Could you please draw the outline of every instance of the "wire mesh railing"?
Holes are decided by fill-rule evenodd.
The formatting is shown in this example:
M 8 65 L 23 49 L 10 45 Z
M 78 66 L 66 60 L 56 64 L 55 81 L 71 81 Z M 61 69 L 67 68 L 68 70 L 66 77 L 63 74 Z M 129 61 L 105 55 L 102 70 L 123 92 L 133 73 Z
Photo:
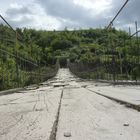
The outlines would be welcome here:
M 99 53 L 94 53 L 94 56 L 92 61 L 91 62 L 85 61 L 84 62 L 80 61 L 73 63 L 69 63 L 69 67 L 72 72 L 80 77 L 84 78 L 93 79 L 99 80 L 112 81 L 115 83 L 119 83 L 123 82 L 126 83 L 130 82 L 137 83 L 138 85 L 140 78 L 140 57 L 139 36 L 133 36 L 137 34 L 135 32 L 133 35 L 129 34 L 120 35 L 122 36 L 118 39 L 112 37 L 113 31 L 114 33 L 113 28 L 109 28 L 111 29 L 107 31 L 108 38 L 105 38 L 107 41 L 103 47 L 102 45 L 102 51 L 99 52 L 98 48 L 93 48 L 95 49 L 94 51 Z
M 37 84 L 46 80 L 49 78 L 53 77 L 57 73 L 58 69 L 58 64 L 53 65 L 48 67 L 40 61 L 39 55 L 42 55 L 40 54 L 33 54 L 37 56 L 36 59 L 31 56 L 31 53 L 26 52 L 24 48 L 27 47 L 22 40 L 22 37 L 18 34 L 16 30 L 12 29 L 12 27 L 8 25 L 5 25 L 1 24 L 0 27 L 0 90 L 8 89 L 26 86 L 32 84 Z
M 116 41 L 116 37 L 113 37 L 113 33 L 116 31 L 113 28 L 113 24 L 116 19 L 122 11 L 129 1 L 130 0 L 126 0 L 122 7 L 120 9 L 115 16 L 110 22 L 106 29 L 106 33 L 107 35 L 105 39 L 110 43 L 104 43 L 104 48 L 101 48 L 105 51 L 103 53 L 97 54 L 94 57 L 94 61 L 89 63 L 90 62 L 83 62 L 69 63 L 69 67 L 72 72 L 79 76 L 83 78 L 89 78 L 99 80 L 113 81 L 114 83 L 123 81 L 126 82 L 131 82 L 135 81 L 135 83 L 138 83 L 140 79 L 140 39 L 138 33 L 139 33 L 137 21 L 136 23 L 135 21 L 136 31 L 134 34 L 131 34 L 131 30 L 129 27 L 129 34 L 125 35 Z

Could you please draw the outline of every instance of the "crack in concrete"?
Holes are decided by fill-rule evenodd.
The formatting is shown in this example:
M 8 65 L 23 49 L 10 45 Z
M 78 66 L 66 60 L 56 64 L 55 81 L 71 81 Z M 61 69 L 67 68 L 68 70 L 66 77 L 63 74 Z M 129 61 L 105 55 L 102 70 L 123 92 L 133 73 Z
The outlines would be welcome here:
M 64 88 L 61 93 L 61 95 L 58 109 L 55 121 L 54 122 L 51 133 L 49 139 L 50 140 L 56 140 L 56 136 L 58 128 L 59 117 L 60 115 L 61 105 L 63 96 Z
M 139 113 L 140 111 L 140 105 L 137 105 L 130 103 L 129 102 L 118 99 L 111 97 L 110 97 L 106 95 L 104 95 L 98 92 L 91 90 L 87 88 L 84 89 L 90 90 L 89 91 L 97 94 L 104 97 L 116 102 L 126 106 L 126 107 L 134 109 L 138 111 Z

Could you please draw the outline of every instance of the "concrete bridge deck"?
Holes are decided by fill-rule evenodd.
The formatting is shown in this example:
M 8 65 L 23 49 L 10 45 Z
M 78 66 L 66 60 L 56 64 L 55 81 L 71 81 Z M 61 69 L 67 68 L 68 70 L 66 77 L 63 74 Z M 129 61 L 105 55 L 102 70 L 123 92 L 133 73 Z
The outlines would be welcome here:
M 140 114 L 136 109 L 127 108 L 119 103 L 107 98 L 108 97 L 114 98 L 120 100 L 134 104 L 139 106 L 140 102 L 140 87 L 136 86 L 127 87 L 119 86 L 112 86 L 108 84 L 81 81 L 79 78 L 75 78 L 69 71 L 68 69 L 60 69 L 56 77 L 43 83 L 38 89 L 30 89 L 16 93 L 7 95 L 0 96 L 0 140 L 68 140 L 134 140 L 139 140 L 140 136 Z

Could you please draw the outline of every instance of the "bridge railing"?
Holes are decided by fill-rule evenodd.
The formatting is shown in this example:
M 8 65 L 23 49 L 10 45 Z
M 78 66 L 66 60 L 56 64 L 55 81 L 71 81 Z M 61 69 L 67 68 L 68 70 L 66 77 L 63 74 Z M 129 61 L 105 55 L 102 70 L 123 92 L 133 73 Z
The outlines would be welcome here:
M 1 24 L 0 27 L 0 90 L 2 90 L 20 87 L 27 86 L 31 84 L 38 84 L 56 75 L 56 74 L 58 70 L 58 64 L 56 64 L 49 66 L 40 61 L 40 60 L 38 57 L 35 59 L 28 55 L 30 55 L 30 54 L 24 50 L 24 53 L 22 50 L 23 47 L 28 47 L 24 43 L 24 41 L 20 41 L 23 39 L 16 31 L 11 29 L 9 26 Z M 36 54 L 36 56 L 39 56 L 41 54 Z
M 139 37 L 137 41 L 137 37 L 131 38 L 131 36 L 126 38 L 127 37 L 122 38 L 119 40 L 117 40 L 124 43 L 119 44 L 119 42 L 113 42 L 110 38 L 109 41 L 114 43 L 109 45 L 111 46 L 105 46 L 104 49 L 104 51 L 99 54 L 97 54 L 94 56 L 94 60 L 90 62 L 84 61 L 83 63 L 82 61 L 78 62 L 73 62 L 75 63 L 69 62 L 69 67 L 72 72 L 82 78 L 92 79 L 99 80 L 111 81 L 115 83 L 120 82 L 118 83 L 123 82 L 138 83 L 140 80 L 140 56 Z M 133 39 L 133 45 L 132 42 L 131 42 Z M 128 51 L 129 49 L 129 53 Z
M 0 90 L 8 89 L 13 88 L 26 86 L 32 84 L 37 84 L 46 80 L 49 78 L 53 77 L 57 73 L 58 69 L 58 64 L 52 65 L 54 66 L 48 66 L 42 65 L 29 60 L 18 55 L 18 53 L 15 54 L 15 53 L 4 48 L 4 47 L 8 47 L 0 43 Z
M 140 39 L 139 34 L 140 30 L 138 30 L 138 25 L 135 21 L 136 31 L 134 34 L 131 34 L 131 30 L 129 27 L 129 33 L 128 37 L 124 36 L 124 38 L 120 38 L 120 40 L 118 40 L 118 42 L 114 41 L 113 41 L 112 37 L 107 36 L 107 38 L 106 38 L 110 44 L 106 44 L 105 48 L 104 49 L 104 54 L 95 55 L 97 59 L 92 62 L 85 62 L 69 63 L 69 67 L 72 72 L 79 76 L 83 78 L 88 78 L 99 80 L 113 81 L 114 83 L 119 82 L 127 81 L 128 82 L 133 82 L 138 83 L 140 80 Z M 113 33 L 113 26 L 114 22 L 119 15 L 120 14 L 127 4 L 129 4 L 129 0 L 126 0 L 115 16 L 109 23 L 109 24 L 106 29 L 106 31 L 108 35 Z M 119 42 L 122 42 L 124 43 L 119 44 Z

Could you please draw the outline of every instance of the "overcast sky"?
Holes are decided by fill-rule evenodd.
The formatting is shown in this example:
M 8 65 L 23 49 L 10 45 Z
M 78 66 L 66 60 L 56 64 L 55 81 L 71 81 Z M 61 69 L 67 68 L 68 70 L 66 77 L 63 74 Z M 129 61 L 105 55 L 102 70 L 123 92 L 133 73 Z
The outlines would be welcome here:
M 13 27 L 23 27 L 41 29 L 54 30 L 54 29 L 58 30 L 62 30 L 66 27 L 69 29 L 89 28 L 93 28 L 104 27 L 108 25 L 110 20 L 114 17 L 117 12 L 126 0 L 1 0 L 0 5 L 0 12 L 7 20 Z M 121 14 L 117 19 L 114 24 L 115 27 L 128 30 L 129 26 L 133 28 L 134 28 L 134 23 L 137 19 L 138 23 L 140 23 L 140 0 L 129 0 L 129 2 Z M 2 22 L 1 19 L 0 22 Z

